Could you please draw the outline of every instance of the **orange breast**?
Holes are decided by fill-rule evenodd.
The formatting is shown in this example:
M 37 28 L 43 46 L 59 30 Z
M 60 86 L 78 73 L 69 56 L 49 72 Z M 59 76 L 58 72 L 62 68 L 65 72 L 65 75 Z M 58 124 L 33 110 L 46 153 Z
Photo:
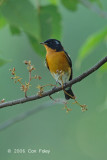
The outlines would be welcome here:
M 71 72 L 71 69 L 65 54 L 64 51 L 59 52 L 53 51 L 49 51 L 48 53 L 47 51 L 46 57 L 47 63 L 49 67 L 51 73 L 52 72 L 57 73 L 57 71 Z

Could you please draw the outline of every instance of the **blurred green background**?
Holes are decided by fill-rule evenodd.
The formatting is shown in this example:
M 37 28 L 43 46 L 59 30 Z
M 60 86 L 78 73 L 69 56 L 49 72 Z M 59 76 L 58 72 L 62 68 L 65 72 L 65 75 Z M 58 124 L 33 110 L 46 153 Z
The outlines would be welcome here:
M 44 85 L 50 83 L 55 84 L 54 80 L 47 69 L 44 64 L 45 50 L 39 44 L 40 41 L 50 38 L 56 38 L 60 39 L 65 49 L 69 54 L 73 63 L 73 77 L 78 76 L 96 63 L 105 56 L 107 55 L 107 12 L 105 17 L 101 16 L 101 13 L 97 14 L 83 5 L 84 4 L 77 1 L 73 1 L 73 5 L 70 0 L 65 1 L 45 0 L 38 1 L 34 0 L 27 0 L 25 5 L 25 0 L 13 1 L 14 0 L 3 1 L 1 0 L 0 7 L 0 81 L 0 99 L 4 98 L 8 101 L 24 97 L 24 93 L 20 89 L 20 85 L 15 83 L 10 79 L 11 75 L 9 71 L 10 68 L 15 67 L 17 75 L 23 78 L 23 82 L 28 81 L 28 72 L 23 62 L 25 60 L 31 60 L 32 64 L 34 64 L 36 69 L 36 74 L 42 76 L 41 80 L 32 80 L 32 86 L 28 92 L 28 95 L 32 95 L 37 94 L 37 85 Z M 0 132 L 0 157 L 4 160 L 34 159 L 41 160 L 63 160 L 68 159 L 78 160 L 76 159 L 85 160 L 107 160 L 107 79 L 107 68 L 105 64 L 103 69 L 98 70 L 80 82 L 73 85 L 73 90 L 79 102 L 88 106 L 88 111 L 82 113 L 79 106 L 75 105 L 72 106 L 72 111 L 67 114 L 65 110 L 63 110 L 63 105 L 56 104 L 55 106 L 42 110 L 36 114 L 36 113 L 24 120 L 5 129 Z M 32 109 L 49 100 L 49 96 L 40 100 L 0 109 L 0 124 L 13 118 L 20 114 Z M 95 0 L 94 2 L 90 0 L 90 4 L 97 7 L 102 12 L 107 10 L 107 0 Z M 49 149 L 51 154 L 28 154 L 26 150 L 30 148 L 33 149 Z M 53 95 L 54 98 L 64 98 L 63 92 L 60 92 Z M 14 149 L 25 149 L 27 153 L 13 153 Z M 12 153 L 7 153 L 8 149 L 12 149 Z M 71 107 L 72 100 L 70 100 L 68 106 Z M 35 20 L 36 18 L 36 23 L 31 23 Z M 38 10 L 37 14 L 34 13 Z M 47 91 L 50 88 L 46 88 Z M 39 33 L 41 33 L 41 37 Z

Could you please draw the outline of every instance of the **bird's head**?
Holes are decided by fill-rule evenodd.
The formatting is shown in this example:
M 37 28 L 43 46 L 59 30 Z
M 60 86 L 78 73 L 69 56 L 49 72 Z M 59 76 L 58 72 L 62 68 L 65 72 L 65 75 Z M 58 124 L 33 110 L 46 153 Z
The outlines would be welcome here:
M 60 41 L 55 39 L 49 39 L 44 42 L 39 43 L 43 45 L 44 45 L 46 49 L 50 49 L 49 48 L 58 52 L 59 51 L 63 51 L 64 50 L 63 47 L 64 46 L 62 46 Z

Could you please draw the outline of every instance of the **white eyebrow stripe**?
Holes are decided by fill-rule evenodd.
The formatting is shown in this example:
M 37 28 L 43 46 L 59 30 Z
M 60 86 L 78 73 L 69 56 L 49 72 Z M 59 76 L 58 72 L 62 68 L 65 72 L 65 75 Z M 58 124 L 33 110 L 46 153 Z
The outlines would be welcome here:
M 55 40 L 56 44 L 60 44 L 58 43 L 60 42 L 56 41 Z

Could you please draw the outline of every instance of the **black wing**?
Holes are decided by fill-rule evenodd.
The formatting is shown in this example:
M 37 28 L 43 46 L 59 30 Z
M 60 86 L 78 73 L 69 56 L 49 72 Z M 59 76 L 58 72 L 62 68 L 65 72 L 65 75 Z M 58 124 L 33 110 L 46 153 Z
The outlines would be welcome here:
M 68 61 L 71 68 L 71 74 L 69 80 L 73 79 L 72 78 L 72 74 L 73 76 L 72 71 L 72 62 L 70 57 L 66 51 L 64 51 L 66 55 Z

